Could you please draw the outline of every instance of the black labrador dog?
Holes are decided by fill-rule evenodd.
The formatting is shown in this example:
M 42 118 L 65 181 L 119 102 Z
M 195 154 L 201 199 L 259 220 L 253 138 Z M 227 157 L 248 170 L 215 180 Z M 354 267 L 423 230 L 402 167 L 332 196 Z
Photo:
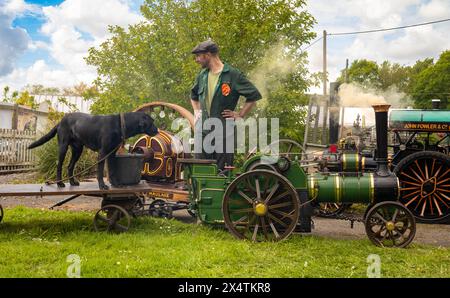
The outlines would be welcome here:
M 82 153 L 84 146 L 94 151 L 99 151 L 98 160 L 102 159 L 113 150 L 117 150 L 122 141 L 127 138 L 144 133 L 150 136 L 155 136 L 158 132 L 157 127 L 153 124 L 153 120 L 150 116 L 143 112 L 132 112 L 123 114 L 124 126 L 121 125 L 121 118 L 119 114 L 115 115 L 92 115 L 81 113 L 74 113 L 66 114 L 63 118 L 50 132 L 28 146 L 31 149 L 42 145 L 50 140 L 57 134 L 58 140 L 59 152 L 57 170 L 57 183 L 59 187 L 66 187 L 62 180 L 62 167 L 69 145 L 72 150 L 72 154 L 68 169 L 68 173 L 70 177 L 70 184 L 77 187 L 80 183 L 72 177 L 76 162 L 78 161 Z M 100 189 L 109 189 L 103 180 L 104 164 L 104 160 L 98 163 L 97 174 L 97 178 Z M 110 158 L 114 158 L 115 152 L 110 155 Z M 121 134 L 124 130 L 124 136 Z

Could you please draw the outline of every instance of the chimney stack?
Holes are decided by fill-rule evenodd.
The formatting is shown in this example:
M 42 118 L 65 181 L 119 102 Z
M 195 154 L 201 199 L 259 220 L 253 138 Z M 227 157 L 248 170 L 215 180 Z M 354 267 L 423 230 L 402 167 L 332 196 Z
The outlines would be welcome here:
M 336 82 L 332 82 L 330 85 L 330 91 L 329 114 L 329 144 L 334 145 L 338 144 L 339 134 L 339 101 L 338 92 L 340 83 Z
M 375 112 L 376 130 L 376 134 L 377 146 L 375 159 L 378 165 L 377 166 L 376 174 L 380 176 L 387 176 L 391 175 L 387 165 L 388 163 L 388 154 L 387 149 L 388 133 L 387 135 L 388 127 L 388 113 L 390 106 L 389 104 L 377 104 L 372 106 Z

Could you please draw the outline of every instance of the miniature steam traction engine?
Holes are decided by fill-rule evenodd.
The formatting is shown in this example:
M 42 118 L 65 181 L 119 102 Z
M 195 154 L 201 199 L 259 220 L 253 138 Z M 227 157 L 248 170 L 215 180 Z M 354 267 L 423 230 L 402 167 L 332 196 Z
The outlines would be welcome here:
M 255 169 L 243 173 L 229 172 L 228 176 L 218 175 L 215 161 L 182 159 L 177 160 L 183 164 L 188 183 L 191 208 L 195 209 L 201 221 L 210 224 L 224 224 L 232 234 L 239 238 L 257 241 L 269 240 L 275 241 L 284 239 L 290 235 L 302 221 L 309 221 L 311 214 L 303 212 L 310 202 L 366 203 L 369 205 L 365 217 L 366 232 L 370 240 L 377 245 L 388 246 L 405 247 L 413 240 L 415 233 L 415 220 L 410 211 L 397 201 L 400 193 L 399 180 L 387 168 L 387 113 L 390 105 L 374 106 L 377 122 L 377 141 L 378 147 L 376 159 L 379 167 L 374 173 L 322 173 L 307 175 L 298 159 L 290 160 L 282 156 L 271 165 L 277 170 Z

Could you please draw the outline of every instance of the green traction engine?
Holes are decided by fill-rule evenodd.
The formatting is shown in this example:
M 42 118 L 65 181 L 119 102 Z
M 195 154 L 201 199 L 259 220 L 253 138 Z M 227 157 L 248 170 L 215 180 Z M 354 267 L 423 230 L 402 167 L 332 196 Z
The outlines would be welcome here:
M 283 156 L 277 158 L 261 156 L 255 156 L 246 162 L 241 170 L 228 168 L 225 174 L 219 174 L 214 160 L 182 159 L 178 161 L 184 164 L 184 174 L 189 186 L 190 208 L 197 214 L 200 221 L 207 224 L 225 226 L 237 238 L 255 241 L 278 241 L 286 238 L 294 232 L 311 232 L 312 203 L 364 203 L 368 205 L 364 218 L 366 232 L 370 240 L 378 246 L 406 247 L 413 239 L 415 234 L 415 220 L 410 211 L 397 201 L 400 191 L 398 178 L 390 172 L 387 166 L 387 113 L 390 105 L 376 105 L 375 109 L 377 126 L 377 170 L 372 173 L 322 173 L 306 174 L 304 167 L 308 166 L 296 158 L 292 160 Z M 260 159 L 260 167 L 253 166 L 247 171 L 249 164 L 254 165 L 256 159 Z M 270 167 L 264 166 L 270 162 Z

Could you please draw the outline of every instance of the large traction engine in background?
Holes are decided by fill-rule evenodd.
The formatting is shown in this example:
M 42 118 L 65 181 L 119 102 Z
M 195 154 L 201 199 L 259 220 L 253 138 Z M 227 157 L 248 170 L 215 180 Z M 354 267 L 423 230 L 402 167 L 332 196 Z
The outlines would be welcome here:
M 395 109 L 391 111 L 389 121 L 390 129 L 394 135 L 393 155 L 391 163 L 395 174 L 399 178 L 401 189 L 401 195 L 399 201 L 405 205 L 414 215 L 420 221 L 432 223 L 439 223 L 448 222 L 450 215 L 450 110 L 439 110 L 438 100 L 433 100 L 433 110 Z
M 388 157 L 388 166 L 399 179 L 401 190 L 399 201 L 407 207 L 420 222 L 435 223 L 446 223 L 450 218 L 450 111 L 440 109 L 440 99 L 432 100 L 433 108 L 429 110 L 405 109 L 391 109 L 389 115 L 389 130 L 391 143 L 387 146 L 393 148 L 393 154 Z M 371 151 L 354 149 L 349 150 L 340 145 L 338 138 L 339 124 L 336 120 L 338 116 L 333 114 L 337 112 L 330 107 L 330 136 L 329 140 L 330 148 L 335 144 L 339 144 L 336 150 L 327 149 L 324 153 L 320 168 L 332 172 L 372 172 L 378 167 L 375 158 L 376 150 Z M 340 85 L 332 82 L 330 100 L 332 107 L 338 100 L 337 89 Z M 345 209 L 345 204 L 340 204 L 330 215 L 334 216 Z

